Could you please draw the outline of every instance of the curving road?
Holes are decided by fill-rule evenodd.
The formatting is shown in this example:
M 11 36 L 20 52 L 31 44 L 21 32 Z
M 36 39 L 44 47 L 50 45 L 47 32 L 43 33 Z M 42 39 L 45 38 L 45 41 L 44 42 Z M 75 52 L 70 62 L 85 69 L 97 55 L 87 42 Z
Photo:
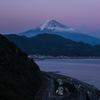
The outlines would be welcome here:
M 90 99 L 91 100 L 99 100 L 99 99 L 96 94 L 95 94 L 93 89 L 92 89 L 90 85 L 87 85 L 87 84 L 83 82 L 78 80 L 71 77 L 66 76 L 58 74 L 51 72 L 46 72 L 44 73 L 56 79 L 61 79 L 66 82 L 68 82 L 68 81 L 73 84 L 78 86 L 77 89 L 78 93 L 78 97 L 77 100 L 86 100 L 86 94 Z M 46 99 L 49 100 L 53 100 L 51 99 Z

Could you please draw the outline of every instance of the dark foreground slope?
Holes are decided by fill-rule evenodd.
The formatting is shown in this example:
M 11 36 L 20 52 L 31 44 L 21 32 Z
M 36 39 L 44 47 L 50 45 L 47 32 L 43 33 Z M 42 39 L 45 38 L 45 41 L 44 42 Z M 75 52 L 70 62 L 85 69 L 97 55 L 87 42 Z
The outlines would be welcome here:
M 42 81 L 42 79 L 43 77 L 41 72 L 39 68 L 35 63 L 33 60 L 27 58 L 27 53 L 22 52 L 16 45 L 11 42 L 8 41 L 4 36 L 0 35 L 0 100 L 32 100 L 32 99 L 35 95 Z
M 88 44 L 86 44 L 82 42 L 75 42 L 69 39 L 66 39 L 58 35 L 50 34 L 46 34 L 46 33 L 44 34 L 40 34 L 34 37 L 28 38 L 24 36 L 12 35 L 5 35 L 9 40 L 14 42 L 17 46 L 21 48 L 21 50 L 27 52 L 28 54 L 32 54 L 47 55 L 58 56 L 62 55 L 67 56 L 93 56 L 97 57 L 100 56 L 100 47 L 99 45 L 93 46 L 92 46 Z

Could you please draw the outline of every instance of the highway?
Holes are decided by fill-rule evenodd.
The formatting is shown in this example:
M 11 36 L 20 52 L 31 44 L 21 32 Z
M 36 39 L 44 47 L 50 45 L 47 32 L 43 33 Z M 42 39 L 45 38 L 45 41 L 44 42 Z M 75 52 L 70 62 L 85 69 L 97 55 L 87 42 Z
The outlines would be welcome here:
M 78 96 L 77 100 L 86 100 L 86 94 L 88 96 L 90 100 L 99 100 L 99 99 L 96 94 L 95 94 L 93 89 L 92 89 L 90 85 L 87 85 L 87 84 L 83 82 L 78 80 L 71 77 L 66 76 L 58 74 L 52 73 L 53 72 L 48 73 L 50 72 L 46 72 L 44 73 L 52 77 L 53 78 L 57 79 L 61 79 L 66 82 L 69 82 L 77 86 Z M 49 99 L 48 98 L 48 100 L 49 100 Z M 51 100 L 51 99 L 50 98 L 50 100 Z
M 42 100 L 55 100 L 53 99 L 55 95 L 55 89 L 54 91 L 55 87 L 54 80 L 51 78 L 47 77 L 48 81 L 47 86 L 45 90 L 45 92 Z

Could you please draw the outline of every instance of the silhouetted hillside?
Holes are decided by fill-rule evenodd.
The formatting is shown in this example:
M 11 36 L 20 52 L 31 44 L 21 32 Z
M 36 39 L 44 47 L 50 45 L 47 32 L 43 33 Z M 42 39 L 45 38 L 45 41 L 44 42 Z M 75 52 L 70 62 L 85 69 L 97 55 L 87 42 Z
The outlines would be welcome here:
M 34 37 L 28 38 L 24 36 L 10 35 L 5 35 L 9 40 L 14 42 L 17 46 L 21 48 L 21 50 L 27 52 L 29 54 L 33 54 L 48 55 L 56 56 L 60 55 L 69 56 L 100 56 L 100 47 L 99 45 L 93 46 L 89 45 L 91 44 L 86 44 L 82 42 L 75 42 L 69 39 L 66 39 L 58 35 L 50 34 L 46 34 L 46 33 L 44 34 L 40 34 Z
M 42 81 L 43 76 L 39 68 L 32 59 L 29 59 L 27 58 L 28 54 L 23 52 L 13 43 L 8 41 L 8 39 L 1 35 L 0 36 L 0 100 L 32 100 L 32 99 L 35 95 L 37 91 L 38 87 L 39 88 Z

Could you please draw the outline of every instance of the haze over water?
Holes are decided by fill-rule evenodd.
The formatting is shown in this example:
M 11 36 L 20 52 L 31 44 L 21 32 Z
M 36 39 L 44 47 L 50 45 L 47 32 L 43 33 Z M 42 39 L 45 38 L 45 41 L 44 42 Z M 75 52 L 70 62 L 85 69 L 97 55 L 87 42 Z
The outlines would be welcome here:
M 95 85 L 100 91 L 100 59 L 45 59 L 47 60 L 39 61 L 35 61 L 39 66 L 42 71 L 61 71 L 60 75 L 61 74 L 75 78 L 87 83 L 92 84 L 90 85 Z

